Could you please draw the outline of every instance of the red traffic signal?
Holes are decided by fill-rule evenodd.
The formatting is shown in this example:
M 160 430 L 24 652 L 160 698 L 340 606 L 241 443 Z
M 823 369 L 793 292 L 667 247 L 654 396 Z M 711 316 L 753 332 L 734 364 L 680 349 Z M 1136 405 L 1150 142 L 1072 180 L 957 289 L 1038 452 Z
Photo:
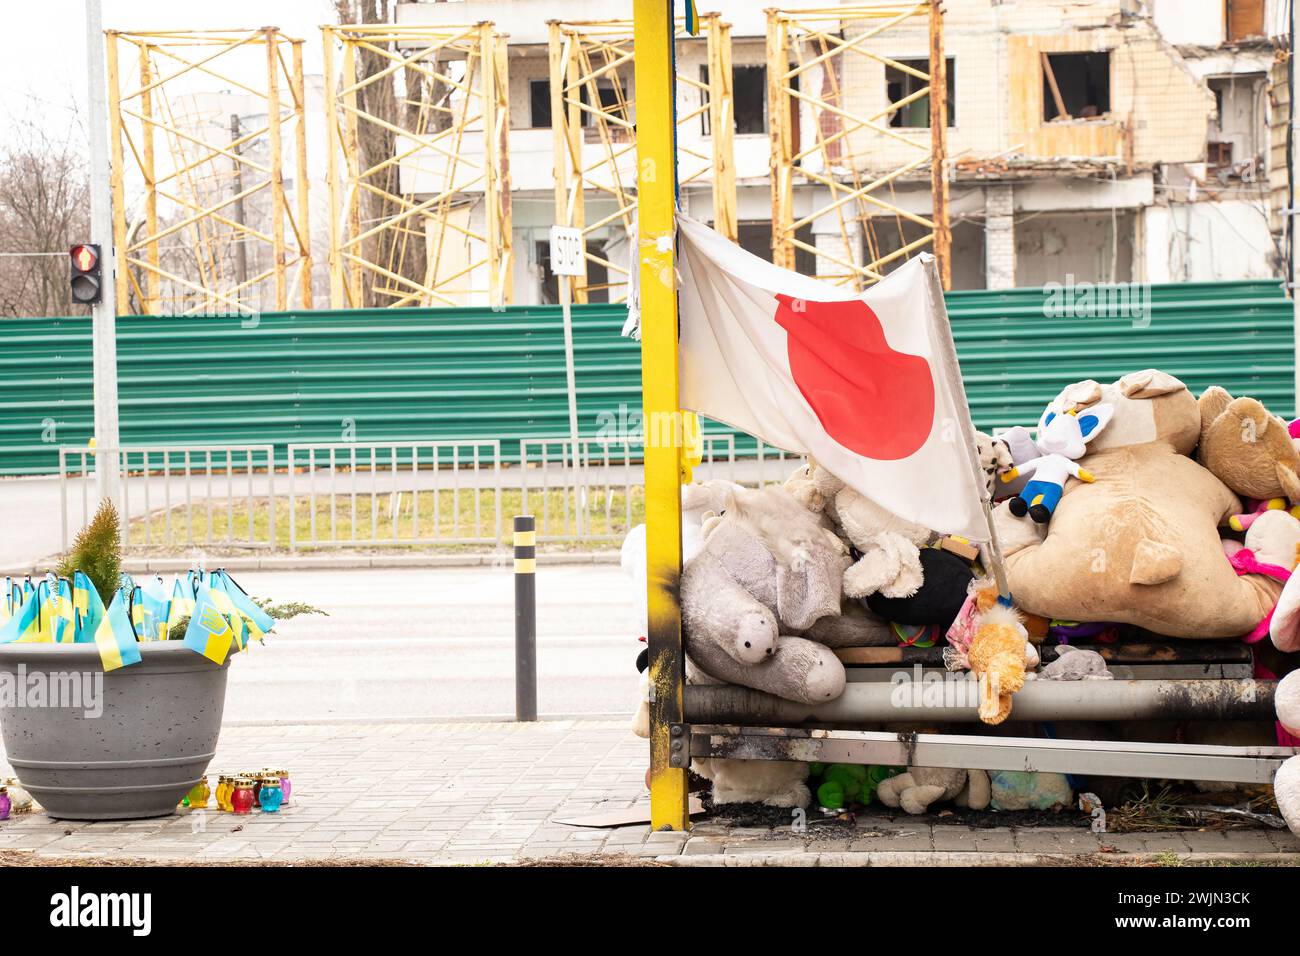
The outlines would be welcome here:
M 70 248 L 71 270 L 70 282 L 71 298 L 74 303 L 92 305 L 102 301 L 102 279 L 100 261 L 100 247 L 96 244 L 78 244 Z

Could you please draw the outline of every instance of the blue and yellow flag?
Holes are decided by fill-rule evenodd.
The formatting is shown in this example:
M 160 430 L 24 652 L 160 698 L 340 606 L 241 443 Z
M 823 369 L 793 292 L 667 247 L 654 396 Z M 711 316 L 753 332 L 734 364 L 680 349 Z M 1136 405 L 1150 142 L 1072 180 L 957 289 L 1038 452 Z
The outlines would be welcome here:
M 143 619 L 142 640 L 166 640 L 171 603 L 160 578 L 156 578 L 152 581 L 148 582 L 139 589 L 139 602 L 142 609 Z
M 693 36 L 698 36 L 699 30 L 698 15 L 694 0 L 685 0 L 685 26 L 688 33 Z
M 74 643 L 89 643 L 95 641 L 96 632 L 105 614 L 103 603 L 93 583 L 84 572 L 75 571 L 72 584 L 72 595 L 75 620 Z
M 247 593 L 223 570 L 217 571 L 215 587 L 220 587 L 229 598 L 235 608 L 248 622 L 250 631 L 259 641 L 274 628 L 274 620 L 267 612 L 257 605 Z
M 191 616 L 195 607 L 194 594 L 188 581 L 184 586 L 178 578 L 175 583 L 166 621 L 166 627 L 168 635 L 176 628 L 182 618 Z
M 242 651 L 246 647 L 250 636 L 248 623 L 235 607 L 228 594 L 218 584 L 213 576 L 214 586 L 205 589 L 208 597 L 231 626 L 235 649 Z
M 108 672 L 140 661 L 141 657 L 135 633 L 130 620 L 125 589 L 119 588 L 94 633 L 94 641 L 98 649 L 104 671 Z
M 75 639 L 75 624 L 76 616 L 74 606 L 71 583 L 65 578 L 58 578 L 53 581 L 51 588 L 51 614 L 53 621 L 53 640 L 57 643 L 73 643 Z
M 223 663 L 235 638 L 234 632 L 229 622 L 221 613 L 213 599 L 211 589 L 205 588 L 199 594 L 193 609 L 183 642 L 185 646 L 219 664 Z
M 40 602 L 34 589 L 25 599 L 18 609 L 0 629 L 0 644 L 9 643 L 34 643 L 40 640 L 39 622 L 40 612 Z
M 12 617 L 15 607 L 13 599 L 13 583 L 11 577 L 5 577 L 3 585 L 3 593 L 0 593 L 0 625 L 4 624 Z

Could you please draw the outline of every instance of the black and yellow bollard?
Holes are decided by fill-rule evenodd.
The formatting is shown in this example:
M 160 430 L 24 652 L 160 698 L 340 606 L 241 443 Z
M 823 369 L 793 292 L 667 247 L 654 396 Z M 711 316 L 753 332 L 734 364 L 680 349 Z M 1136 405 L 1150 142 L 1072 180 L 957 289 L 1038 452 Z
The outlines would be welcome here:
M 532 515 L 519 515 L 514 518 L 515 638 L 515 678 L 516 720 L 521 721 L 533 721 L 537 720 L 536 685 L 536 598 L 535 585 L 536 543 L 535 520 Z

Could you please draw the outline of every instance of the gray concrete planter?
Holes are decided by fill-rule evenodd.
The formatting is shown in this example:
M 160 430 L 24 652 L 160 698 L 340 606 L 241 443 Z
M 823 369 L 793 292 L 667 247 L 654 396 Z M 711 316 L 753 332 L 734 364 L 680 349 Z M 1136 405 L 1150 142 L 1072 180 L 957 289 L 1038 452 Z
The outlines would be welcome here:
M 0 681 L 7 685 L 0 694 L 0 727 L 8 760 L 23 785 L 54 818 L 88 820 L 141 818 L 168 815 L 205 771 L 215 751 L 221 725 L 230 657 L 221 667 L 177 642 L 140 643 L 141 662 L 104 674 L 95 644 L 0 644 Z M 34 692 L 44 687 L 43 701 Z

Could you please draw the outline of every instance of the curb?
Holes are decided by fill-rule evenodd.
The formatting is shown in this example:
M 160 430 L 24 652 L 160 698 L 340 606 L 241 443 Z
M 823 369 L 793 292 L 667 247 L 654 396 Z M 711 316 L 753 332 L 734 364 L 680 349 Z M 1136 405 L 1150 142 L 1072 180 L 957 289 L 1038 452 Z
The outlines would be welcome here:
M 750 852 L 655 856 L 655 861 L 679 866 L 728 867 L 979 867 L 1108 865 L 1095 863 L 1096 854 L 1047 854 L 1012 852 L 942 851 L 879 851 L 810 853 L 802 850 L 791 850 L 784 852 Z M 1300 862 L 1300 855 L 1284 853 L 1199 853 L 1176 854 L 1180 865 L 1217 862 L 1246 862 L 1258 864 L 1295 864 Z M 1115 861 L 1154 863 L 1157 855 L 1148 853 L 1116 854 Z
M 509 569 L 512 561 L 511 552 L 503 551 L 486 554 L 335 555 L 316 557 L 299 556 L 200 558 L 124 558 L 121 563 L 122 570 L 134 574 L 185 572 L 200 563 L 233 571 L 284 571 L 488 567 Z M 616 551 L 537 554 L 537 565 L 610 565 L 619 563 L 621 553 Z M 19 576 L 44 574 L 52 560 L 0 569 L 0 575 Z

